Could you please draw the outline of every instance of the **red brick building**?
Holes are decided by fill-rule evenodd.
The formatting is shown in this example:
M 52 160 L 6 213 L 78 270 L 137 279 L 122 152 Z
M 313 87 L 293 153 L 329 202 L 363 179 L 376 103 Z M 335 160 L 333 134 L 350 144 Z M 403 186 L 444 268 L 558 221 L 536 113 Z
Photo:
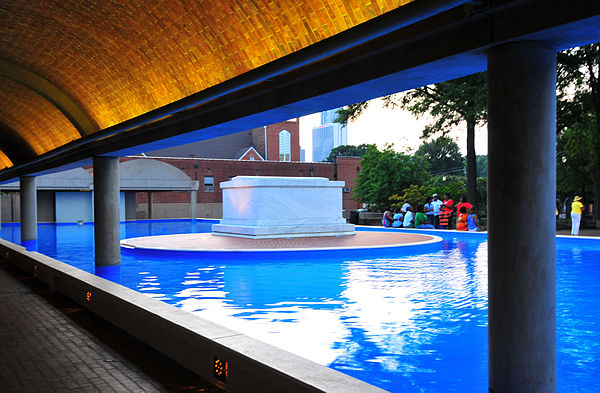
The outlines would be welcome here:
M 158 157 L 199 158 L 268 161 L 300 161 L 300 141 L 299 119 L 292 119 L 287 121 L 232 134 L 179 146 L 167 148 L 146 153 L 146 156 Z
M 174 166 L 199 183 L 199 188 L 196 196 L 198 217 L 222 217 L 222 194 L 219 184 L 239 175 L 256 176 L 324 177 L 333 180 L 345 180 L 343 196 L 343 209 L 356 210 L 360 204 L 352 198 L 352 191 L 356 184 L 356 178 L 360 169 L 360 157 L 340 157 L 337 163 L 314 163 L 300 162 L 300 141 L 299 118 L 286 121 L 242 132 L 180 146 L 173 147 L 146 153 L 142 156 L 128 157 L 121 160 L 142 159 L 156 159 Z M 181 205 L 190 203 L 190 192 L 175 192 L 147 191 L 137 193 L 135 198 L 138 209 L 137 218 L 147 218 L 149 215 L 155 218 L 170 217 L 175 212 L 185 212 Z M 152 198 L 151 210 L 147 208 L 148 197 Z M 144 217 L 144 210 L 149 213 Z
M 197 217 L 213 217 L 220 218 L 222 213 L 222 193 L 219 186 L 221 182 L 227 181 L 238 175 L 259 176 L 323 177 L 333 180 L 345 181 L 345 187 L 343 191 L 343 209 L 357 210 L 360 204 L 352 198 L 352 192 L 356 184 L 357 175 L 361 168 L 359 157 L 340 157 L 336 163 L 321 163 L 233 160 L 220 159 L 157 157 L 136 157 L 125 157 L 121 160 L 144 159 L 151 159 L 163 161 L 179 169 L 185 173 L 193 180 L 199 180 L 199 188 L 197 194 Z M 191 195 L 187 192 L 151 192 L 154 218 L 168 217 L 169 204 L 189 204 Z M 149 192 L 137 192 L 136 201 L 139 209 L 146 210 Z M 147 218 L 142 215 L 137 218 Z M 177 209 L 182 212 L 186 209 Z
M 361 203 L 357 201 L 353 198 L 358 175 L 362 168 L 360 160 L 360 157 L 338 157 L 336 161 L 335 172 L 335 179 L 345 181 L 345 186 L 343 192 L 343 208 L 347 210 L 356 210 L 361 207 Z
M 265 126 L 266 148 L 267 153 L 264 160 L 279 161 L 300 161 L 299 123 L 299 119 L 293 119 L 288 121 Z

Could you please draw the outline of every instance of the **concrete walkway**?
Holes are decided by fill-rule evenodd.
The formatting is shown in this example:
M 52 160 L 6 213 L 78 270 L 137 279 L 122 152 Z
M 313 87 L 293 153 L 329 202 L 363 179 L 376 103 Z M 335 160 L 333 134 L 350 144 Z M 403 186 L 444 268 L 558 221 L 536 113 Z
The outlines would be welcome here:
M 54 392 L 223 392 L 206 381 L 177 365 L 167 358 L 99 318 L 62 295 L 51 293 L 45 285 L 4 261 L 0 261 L 0 393 Z

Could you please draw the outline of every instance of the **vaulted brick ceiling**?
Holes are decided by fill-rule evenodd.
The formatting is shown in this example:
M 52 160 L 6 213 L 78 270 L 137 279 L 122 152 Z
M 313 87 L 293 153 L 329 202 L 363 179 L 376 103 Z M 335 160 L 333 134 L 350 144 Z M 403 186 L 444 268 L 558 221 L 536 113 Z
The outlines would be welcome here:
M 122 122 L 218 84 L 399 7 L 412 0 L 281 0 L 191 1 L 187 0 L 95 1 L 75 0 L 67 1 L 14 0 L 0 2 L 0 151 L 0 170 L 27 159 L 50 151 L 69 142 Z

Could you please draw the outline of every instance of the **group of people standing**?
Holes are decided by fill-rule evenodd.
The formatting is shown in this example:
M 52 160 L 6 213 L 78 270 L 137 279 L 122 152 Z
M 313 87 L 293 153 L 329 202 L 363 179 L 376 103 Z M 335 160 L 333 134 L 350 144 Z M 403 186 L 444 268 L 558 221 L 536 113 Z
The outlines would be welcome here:
M 440 200 L 437 194 L 433 194 L 432 197 L 428 197 L 425 204 L 421 204 L 417 205 L 414 213 L 412 206 L 407 202 L 399 209 L 387 208 L 384 213 L 382 219 L 383 226 L 388 227 L 403 228 L 434 229 L 449 229 L 453 214 L 456 208 L 457 221 L 455 229 L 465 231 L 480 231 L 479 219 L 477 215 L 475 207 L 470 204 L 463 196 L 455 207 L 454 202 L 447 193 L 444 196 L 444 200 Z

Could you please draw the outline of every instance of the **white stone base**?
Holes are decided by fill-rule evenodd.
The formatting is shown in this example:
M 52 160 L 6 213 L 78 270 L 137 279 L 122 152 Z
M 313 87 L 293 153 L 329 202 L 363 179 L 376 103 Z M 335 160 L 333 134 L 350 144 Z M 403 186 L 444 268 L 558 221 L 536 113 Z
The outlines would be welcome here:
M 213 224 L 213 235 L 233 236 L 251 238 L 280 238 L 303 237 L 326 236 L 336 236 L 355 235 L 354 224 L 347 224 L 327 226 L 290 226 L 270 227 L 230 226 L 218 224 Z M 214 230 L 217 225 L 217 231 Z
M 350 235 L 354 234 L 354 225 L 346 223 L 342 215 L 342 189 L 345 182 L 331 181 L 325 178 L 303 177 L 238 176 L 220 185 L 223 191 L 223 218 L 220 223 L 212 226 L 213 234 L 257 238 L 300 237 Z

